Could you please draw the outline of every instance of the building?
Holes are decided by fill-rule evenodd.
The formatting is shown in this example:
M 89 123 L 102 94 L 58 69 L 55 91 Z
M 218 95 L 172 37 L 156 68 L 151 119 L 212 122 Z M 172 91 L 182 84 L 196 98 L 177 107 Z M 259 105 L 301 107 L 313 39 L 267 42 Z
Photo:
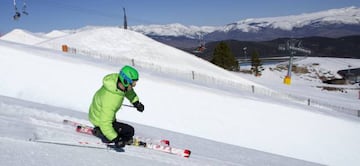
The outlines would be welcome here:
M 351 84 L 360 83 L 360 68 L 356 68 L 354 69 L 350 69 L 342 70 L 338 71 L 339 76 L 340 75 Z

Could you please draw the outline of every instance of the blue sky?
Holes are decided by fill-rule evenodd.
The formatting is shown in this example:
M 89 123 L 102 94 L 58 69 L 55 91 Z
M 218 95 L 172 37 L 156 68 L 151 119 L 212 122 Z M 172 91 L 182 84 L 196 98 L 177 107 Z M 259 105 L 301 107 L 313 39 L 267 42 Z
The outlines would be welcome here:
M 17 28 L 28 30 L 34 32 L 49 32 L 55 29 L 75 29 L 89 25 L 114 26 L 123 25 L 123 16 L 122 7 L 126 8 L 128 19 L 128 25 L 180 23 L 186 25 L 223 25 L 248 18 L 255 18 L 294 15 L 336 8 L 340 8 L 352 6 L 360 7 L 360 0 L 252 0 L 248 1 L 234 0 L 131 0 L 26 0 L 28 16 L 22 15 L 18 21 L 14 21 L 12 18 L 15 12 L 14 9 L 13 0 L 0 0 L 0 33 L 3 34 Z M 16 0 L 17 4 L 17 8 L 21 11 L 24 0 Z

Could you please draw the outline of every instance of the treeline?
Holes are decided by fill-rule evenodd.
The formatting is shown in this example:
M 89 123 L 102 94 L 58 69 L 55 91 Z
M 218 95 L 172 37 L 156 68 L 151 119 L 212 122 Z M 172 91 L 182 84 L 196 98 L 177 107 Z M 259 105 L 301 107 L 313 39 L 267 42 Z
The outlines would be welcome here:
M 226 42 L 221 42 L 215 47 L 212 58 L 210 61 L 212 63 L 227 70 L 234 71 L 239 71 L 240 69 L 239 63 L 238 61 L 233 54 L 230 48 Z M 255 50 L 256 51 L 251 52 L 250 57 L 251 55 L 251 73 L 255 75 L 256 76 L 261 76 L 261 71 L 263 71 L 263 69 L 261 61 L 259 57 L 259 53 Z
M 308 56 L 317 57 L 328 57 L 349 58 L 353 58 L 360 59 L 360 36 L 350 36 L 337 38 L 317 37 L 296 38 L 302 41 L 302 47 L 312 50 L 312 54 Z M 213 56 L 215 48 L 220 42 L 225 42 L 232 51 L 233 55 L 237 58 L 242 58 L 246 57 L 244 50 L 245 46 L 247 48 L 247 52 L 250 53 L 256 51 L 259 53 L 259 57 L 271 57 L 288 56 L 286 52 L 279 50 L 278 48 L 280 44 L 284 44 L 284 43 L 291 38 L 280 38 L 275 40 L 267 41 L 256 42 L 232 40 L 221 41 L 206 43 L 206 49 L 202 54 L 195 54 L 202 58 L 210 61 Z

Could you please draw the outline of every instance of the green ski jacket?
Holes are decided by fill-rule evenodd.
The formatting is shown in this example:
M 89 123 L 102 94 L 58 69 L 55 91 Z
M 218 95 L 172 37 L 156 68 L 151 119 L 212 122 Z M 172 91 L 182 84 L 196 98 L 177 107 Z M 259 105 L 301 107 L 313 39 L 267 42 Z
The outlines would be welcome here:
M 112 141 L 114 139 L 118 136 L 117 132 L 113 128 L 112 124 L 115 120 L 117 111 L 119 110 L 123 102 L 124 96 L 132 103 L 140 100 L 133 89 L 129 91 L 124 92 L 117 88 L 118 73 L 114 73 L 105 76 L 103 80 L 103 84 L 101 88 L 96 92 L 91 103 L 88 116 L 91 123 L 95 126 L 99 127 L 101 131 L 105 136 L 108 140 Z

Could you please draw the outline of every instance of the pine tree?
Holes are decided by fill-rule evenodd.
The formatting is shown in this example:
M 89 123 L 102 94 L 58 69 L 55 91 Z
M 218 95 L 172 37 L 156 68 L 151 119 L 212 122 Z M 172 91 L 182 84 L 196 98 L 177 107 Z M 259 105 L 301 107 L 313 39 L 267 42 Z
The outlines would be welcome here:
M 251 67 L 252 65 L 251 69 L 252 73 L 256 76 L 261 76 L 261 72 L 264 70 L 262 66 L 261 60 L 260 60 L 258 51 L 254 51 L 251 56 Z
M 230 49 L 226 43 L 222 41 L 222 42 L 219 43 L 214 50 L 213 57 L 211 61 L 210 62 L 227 70 L 235 71 L 239 71 L 239 64 L 235 57 L 232 53 Z

